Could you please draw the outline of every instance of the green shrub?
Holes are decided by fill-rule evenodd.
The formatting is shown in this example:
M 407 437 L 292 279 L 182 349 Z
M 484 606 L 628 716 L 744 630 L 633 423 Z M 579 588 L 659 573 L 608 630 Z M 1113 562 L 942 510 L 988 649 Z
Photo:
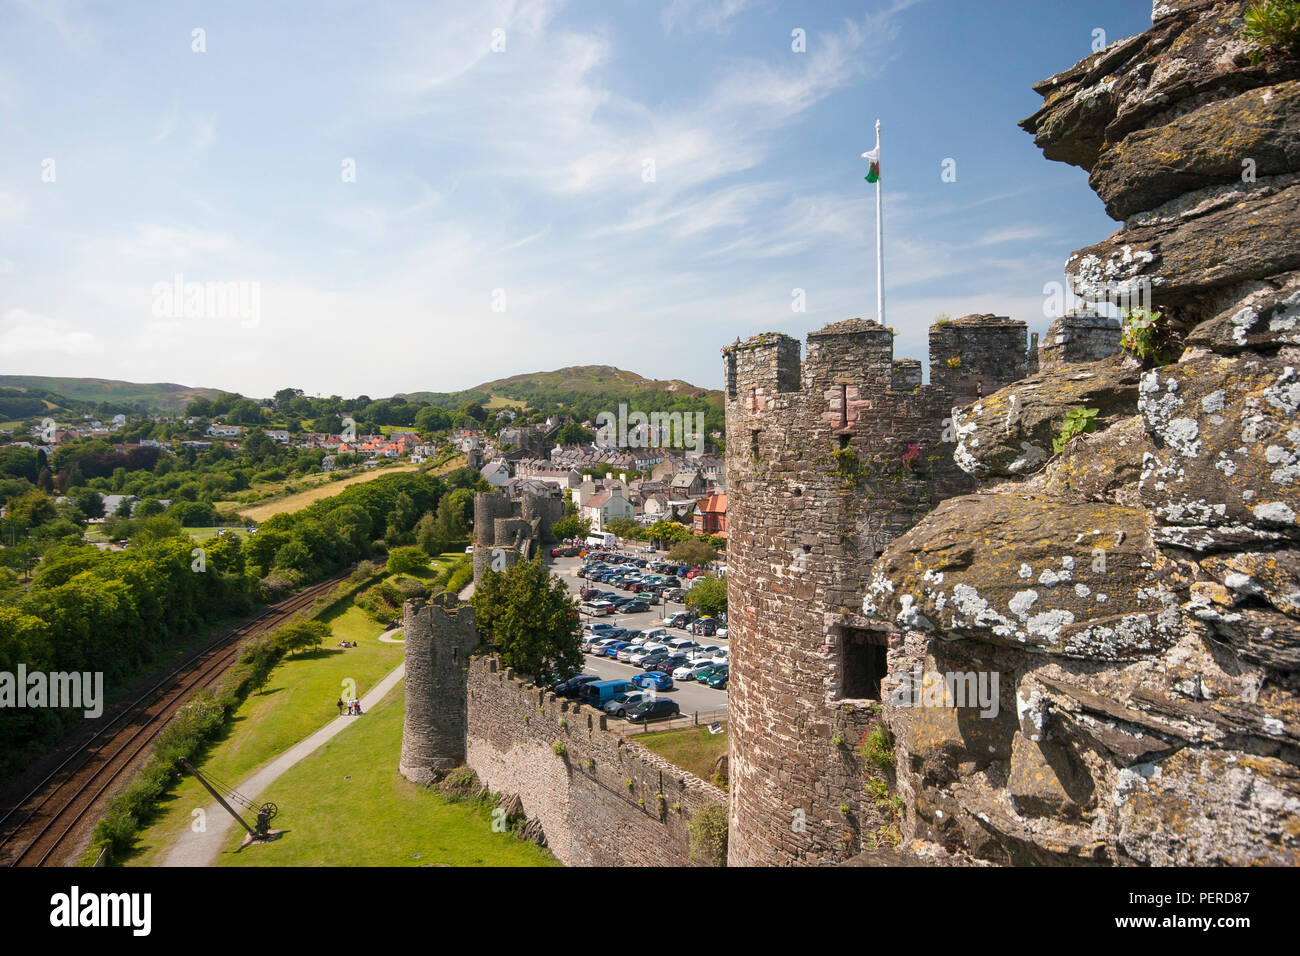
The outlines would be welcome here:
M 1071 441 L 1078 436 L 1085 433 L 1092 433 L 1095 429 L 1095 419 L 1099 412 L 1096 408 L 1090 409 L 1079 407 L 1074 407 L 1068 412 L 1063 421 L 1060 434 L 1053 439 L 1053 449 L 1055 454 L 1060 454 Z
M 728 825 L 726 808 L 715 805 L 710 805 L 695 813 L 688 821 L 688 826 L 690 845 L 690 859 L 696 863 L 713 866 L 725 866 L 727 857 Z
M 1133 307 L 1125 313 L 1121 338 L 1121 347 L 1142 361 L 1159 366 L 1170 364 L 1173 360 L 1172 339 L 1168 319 L 1160 312 Z
M 1251 63 L 1257 65 L 1270 53 L 1286 56 L 1300 55 L 1300 3 L 1293 0 L 1266 0 L 1247 9 L 1244 15 L 1243 36 L 1258 43 L 1259 47 L 1251 53 Z
M 869 730 L 860 746 L 860 755 L 865 762 L 881 769 L 893 767 L 895 761 L 891 735 L 882 723 Z
M 567 753 L 567 747 L 563 740 L 556 739 L 553 743 L 551 748 L 554 754 L 563 758 Z

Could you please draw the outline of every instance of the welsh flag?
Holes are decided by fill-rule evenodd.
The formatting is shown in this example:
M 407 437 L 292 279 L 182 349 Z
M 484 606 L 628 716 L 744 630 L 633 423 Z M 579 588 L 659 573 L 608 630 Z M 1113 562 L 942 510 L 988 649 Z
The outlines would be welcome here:
M 870 165 L 868 174 L 865 178 L 867 182 L 874 183 L 878 181 L 880 176 L 879 151 L 879 147 L 870 151 L 862 153 L 862 157 L 869 160 Z

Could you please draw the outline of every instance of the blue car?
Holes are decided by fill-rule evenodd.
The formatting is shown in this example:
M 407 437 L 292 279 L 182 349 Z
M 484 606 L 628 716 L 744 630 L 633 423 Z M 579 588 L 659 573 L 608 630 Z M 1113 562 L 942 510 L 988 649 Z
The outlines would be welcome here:
M 606 656 L 616 659 L 619 651 L 630 646 L 630 642 L 620 641 L 603 648 L 602 653 Z
M 658 671 L 653 671 L 633 677 L 632 682 L 640 687 L 652 686 L 657 691 L 671 690 L 674 686 L 671 676 L 666 673 Z

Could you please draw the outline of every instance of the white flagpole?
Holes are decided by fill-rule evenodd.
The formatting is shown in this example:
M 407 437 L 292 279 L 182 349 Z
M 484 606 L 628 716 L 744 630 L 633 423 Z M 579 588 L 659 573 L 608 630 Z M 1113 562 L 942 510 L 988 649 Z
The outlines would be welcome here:
M 878 297 L 878 321 L 883 327 L 885 323 L 884 310 L 883 273 L 883 228 L 882 205 L 881 183 L 879 175 L 876 182 L 876 202 L 877 224 L 876 236 L 877 240 L 877 275 Z M 880 146 L 880 121 L 878 118 L 875 125 L 876 135 L 876 163 L 881 163 Z

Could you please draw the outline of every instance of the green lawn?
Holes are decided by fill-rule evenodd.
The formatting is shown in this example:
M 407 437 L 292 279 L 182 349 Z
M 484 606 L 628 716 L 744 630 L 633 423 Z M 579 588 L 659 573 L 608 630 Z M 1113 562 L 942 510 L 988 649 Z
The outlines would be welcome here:
M 221 530 L 242 538 L 247 537 L 247 533 L 243 527 L 186 527 L 181 530 L 201 542 L 216 536 Z
M 200 769 L 233 786 L 338 715 L 336 704 L 347 679 L 355 682 L 355 695 L 360 697 L 402 661 L 403 646 L 378 642 L 377 637 L 385 629 L 349 603 L 323 616 L 334 630 L 322 648 L 286 660 L 273 671 L 265 689 L 250 695 L 235 714 L 228 731 L 202 759 Z M 189 825 L 191 810 L 210 801 L 198 783 L 187 776 L 161 805 L 161 815 L 144 832 L 128 865 L 153 865 L 170 845 L 173 835 Z M 357 640 L 360 646 L 344 650 L 333 646 L 340 640 Z
M 710 734 L 707 726 L 703 726 L 636 735 L 635 741 L 706 782 L 712 782 L 715 760 L 728 751 L 728 737 L 724 727 L 724 733 Z
M 397 773 L 405 702 L 401 684 L 376 707 L 320 749 L 300 762 L 273 784 L 258 800 L 275 802 L 280 810 L 274 826 L 287 832 L 276 842 L 235 852 L 243 837 L 242 829 L 233 828 L 216 865 L 225 866 L 559 866 L 548 852 L 506 833 L 492 832 L 489 808 L 446 802 L 439 794 L 410 783 Z

